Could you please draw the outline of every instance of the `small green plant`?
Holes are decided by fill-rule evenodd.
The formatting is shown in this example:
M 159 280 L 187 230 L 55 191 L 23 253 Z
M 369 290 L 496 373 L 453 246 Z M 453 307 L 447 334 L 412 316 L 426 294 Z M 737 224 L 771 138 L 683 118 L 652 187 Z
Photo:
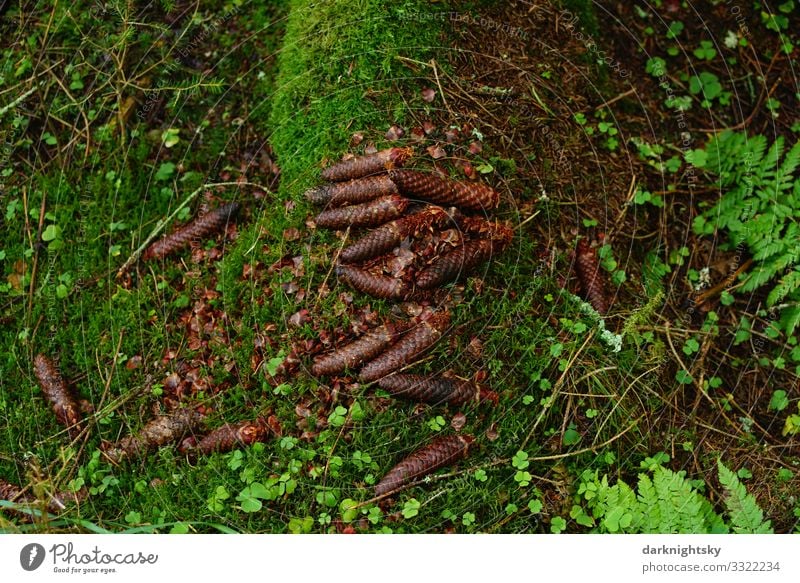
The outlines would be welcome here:
M 782 433 L 784 436 L 789 435 L 795 435 L 800 433 L 800 403 L 798 403 L 798 414 L 792 414 L 787 417 Z
M 772 533 L 770 522 L 764 520 L 763 513 L 753 496 L 748 494 L 738 475 L 727 468 L 722 462 L 718 462 L 718 476 L 724 491 L 725 517 L 717 514 L 708 499 L 703 496 L 700 490 L 702 483 L 688 480 L 684 471 L 675 472 L 660 465 L 660 456 L 658 461 L 650 457 L 641 466 L 647 470 L 639 475 L 636 491 L 620 479 L 613 486 L 609 484 L 608 476 L 598 477 L 598 472 L 587 470 L 582 474 L 577 494 L 578 509 L 574 508 L 570 516 L 587 524 L 596 524 L 594 531 L 616 533 L 754 533 Z M 580 505 L 585 503 L 585 513 Z
M 784 141 L 781 136 L 768 148 L 765 136 L 750 137 L 745 134 L 726 131 L 712 138 L 705 150 L 705 158 L 702 165 L 707 171 L 716 175 L 719 188 L 724 193 L 719 201 L 696 218 L 693 227 L 698 234 L 709 235 L 722 231 L 727 234 L 727 248 L 732 249 L 744 244 L 753 257 L 755 268 L 742 275 L 744 282 L 735 290 L 740 293 L 750 293 L 768 284 L 773 284 L 766 299 L 767 305 L 780 311 L 779 329 L 791 336 L 800 321 L 800 227 L 796 219 L 800 209 L 800 182 L 795 173 L 800 160 L 800 141 L 784 154 Z
M 416 498 L 411 498 L 405 502 L 403 507 L 402 512 L 403 517 L 407 519 L 415 517 L 419 514 L 419 510 L 421 506 L 420 502 Z

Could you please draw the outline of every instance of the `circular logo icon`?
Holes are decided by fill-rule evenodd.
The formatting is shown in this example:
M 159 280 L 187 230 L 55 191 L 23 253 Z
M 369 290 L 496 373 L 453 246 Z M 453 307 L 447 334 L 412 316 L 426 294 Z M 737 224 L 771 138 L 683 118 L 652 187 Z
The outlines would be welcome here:
M 23 547 L 20 553 L 20 563 L 23 569 L 27 571 L 33 571 L 40 567 L 45 558 L 45 550 L 43 546 L 37 543 L 30 543 Z

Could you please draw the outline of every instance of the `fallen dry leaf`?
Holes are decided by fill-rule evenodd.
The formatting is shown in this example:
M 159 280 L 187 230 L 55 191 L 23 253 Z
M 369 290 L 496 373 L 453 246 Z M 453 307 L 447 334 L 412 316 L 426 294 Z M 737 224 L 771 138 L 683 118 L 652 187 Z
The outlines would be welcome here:
M 390 141 L 395 141 L 401 138 L 405 135 L 405 130 L 397 125 L 392 125 L 387 131 L 385 135 L 386 139 Z
M 451 426 L 455 431 L 459 431 L 463 428 L 466 423 L 466 416 L 462 413 L 457 413 L 451 421 Z

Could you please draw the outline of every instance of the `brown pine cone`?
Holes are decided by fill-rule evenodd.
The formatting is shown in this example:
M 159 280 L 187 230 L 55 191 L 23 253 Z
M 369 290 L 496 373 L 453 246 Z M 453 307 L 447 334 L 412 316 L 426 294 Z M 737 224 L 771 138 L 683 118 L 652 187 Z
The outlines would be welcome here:
M 382 299 L 401 300 L 405 299 L 410 295 L 411 291 L 403 281 L 390 276 L 373 274 L 363 269 L 347 265 L 336 265 L 336 274 L 347 282 L 355 289 L 373 297 Z
M 0 479 L 0 500 L 6 500 L 4 501 L 14 502 L 19 500 L 23 500 L 23 489 L 4 480 Z
M 390 222 L 375 229 L 353 244 L 345 248 L 340 255 L 340 260 L 344 263 L 352 263 L 379 256 L 397 246 L 407 237 L 414 236 L 426 228 L 444 226 L 450 218 L 445 210 L 436 206 L 430 206 L 421 211 Z
M 46 500 L 46 508 L 49 513 L 57 514 L 64 510 L 67 504 L 76 504 L 86 498 L 88 492 L 84 487 L 76 492 L 57 492 L 49 496 Z M 0 478 L 0 500 L 3 500 L 20 504 L 25 504 L 32 505 L 39 502 L 32 492 L 24 493 L 22 488 Z M 28 513 L 18 512 L 24 518 L 31 518 Z M 0 512 L 8 509 L 0 508 Z
M 576 271 L 585 297 L 598 313 L 605 314 L 608 310 L 608 304 L 601 269 L 598 258 L 595 251 L 588 243 L 585 239 L 580 239 L 577 245 L 576 252 Z
M 216 452 L 222 453 L 231 451 L 238 447 L 243 447 L 264 440 L 269 432 L 269 428 L 264 420 L 259 419 L 255 421 L 246 421 L 235 424 L 225 424 L 215 429 L 198 441 L 196 445 L 188 450 L 188 453 L 197 453 L 206 455 Z
M 191 433 L 199 429 L 203 418 L 201 414 L 191 408 L 182 408 L 170 414 L 162 415 L 156 417 L 145 425 L 137 434 L 124 437 L 118 442 L 104 452 L 105 457 L 112 463 L 118 463 L 127 458 L 137 455 L 142 455 L 152 449 L 181 440 L 186 434 Z
M 459 228 L 465 233 L 476 239 L 488 239 L 505 247 L 512 241 L 514 232 L 512 229 L 498 221 L 489 221 L 483 218 L 462 215 L 458 215 L 455 220 Z
M 68 434 L 74 440 L 80 432 L 81 414 L 77 397 L 69 388 L 52 360 L 43 354 L 37 354 L 34 358 L 34 372 L 44 395 L 51 404 L 57 420 L 62 425 L 68 428 Z
M 199 217 L 168 235 L 150 245 L 143 255 L 143 260 L 160 259 L 179 251 L 188 245 L 192 240 L 200 240 L 223 229 L 228 223 L 234 219 L 240 207 L 239 203 L 228 203 Z
M 379 197 L 398 193 L 397 187 L 386 174 L 370 176 L 343 182 L 324 184 L 309 190 L 305 193 L 306 198 L 311 202 L 318 205 L 327 204 L 331 206 L 339 206 L 366 202 Z
M 378 380 L 379 387 L 385 390 L 395 397 L 420 402 L 428 403 L 433 405 L 448 404 L 459 406 L 472 401 L 476 402 L 480 400 L 483 392 L 480 387 L 470 382 L 450 378 L 408 374 L 395 374 Z
M 363 367 L 360 372 L 360 379 L 365 382 L 376 381 L 405 366 L 412 363 L 421 355 L 435 344 L 443 336 L 449 325 L 450 319 L 448 314 L 436 314 L 418 324 L 404 335 L 397 344 L 389 348 L 382 354 Z
M 493 251 L 493 242 L 488 240 L 476 240 L 465 242 L 460 246 L 438 257 L 427 267 L 416 275 L 416 287 L 427 290 L 455 281 L 464 273 L 468 272 L 477 266 L 491 258 Z
M 317 358 L 312 368 L 312 374 L 316 376 L 330 376 L 338 374 L 347 369 L 353 369 L 374 358 L 382 352 L 399 337 L 406 328 L 405 325 L 389 323 L 371 330 L 353 342 Z
M 339 229 L 377 226 L 401 216 L 408 206 L 409 200 L 398 195 L 389 195 L 366 203 L 338 208 L 325 210 L 316 217 L 316 224 L 320 227 L 330 229 Z
M 393 492 L 413 481 L 464 458 L 468 455 L 470 446 L 474 441 L 474 437 L 467 435 L 457 435 L 437 438 L 427 445 L 415 451 L 388 472 L 375 487 L 375 496 L 381 496 Z
M 403 194 L 432 202 L 444 206 L 452 205 L 469 210 L 477 211 L 492 209 L 499 205 L 499 193 L 487 185 L 480 183 L 465 182 L 439 177 L 433 174 L 404 169 L 398 169 L 389 171 L 389 176 Z
M 392 167 L 401 166 L 413 155 L 413 148 L 390 148 L 371 154 L 355 157 L 335 163 L 321 172 L 321 176 L 325 180 L 336 182 L 358 178 L 369 175 L 381 173 Z

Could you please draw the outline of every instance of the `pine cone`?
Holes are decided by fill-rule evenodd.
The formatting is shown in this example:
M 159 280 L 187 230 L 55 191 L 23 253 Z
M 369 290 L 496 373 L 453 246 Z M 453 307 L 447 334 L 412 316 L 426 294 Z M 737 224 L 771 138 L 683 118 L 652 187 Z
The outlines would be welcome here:
M 437 377 L 409 374 L 395 374 L 378 380 L 379 387 L 385 390 L 395 397 L 437 405 L 446 403 L 458 406 L 465 404 L 471 401 L 478 401 L 483 393 L 480 387 L 470 382 L 444 377 Z
M 440 207 L 432 206 L 421 211 L 390 222 L 377 228 L 363 237 L 355 243 L 345 248 L 340 255 L 340 260 L 344 263 L 352 263 L 379 256 L 397 246 L 407 237 L 414 236 L 426 228 L 444 226 L 450 218 L 446 211 Z
M 452 205 L 469 210 L 477 211 L 492 209 L 499 205 L 499 193 L 487 185 L 480 183 L 463 182 L 439 177 L 433 174 L 404 169 L 390 170 L 389 175 L 403 194 L 432 202 L 444 206 Z
M 396 491 L 411 482 L 466 457 L 475 438 L 468 435 L 457 435 L 437 438 L 427 445 L 415 451 L 389 471 L 375 487 L 375 496 L 381 496 Z
M 580 239 L 577 245 L 576 254 L 576 269 L 585 297 L 598 313 L 605 314 L 608 310 L 608 305 L 599 261 L 594 249 L 589 245 L 585 239 Z
M 222 453 L 231 451 L 238 447 L 243 447 L 257 442 L 264 441 L 268 433 L 268 428 L 265 421 L 261 420 L 247 421 L 236 424 L 225 424 L 212 431 L 201 439 L 187 453 L 197 453 L 206 455 L 216 452 Z
M 81 415 L 77 398 L 67 385 L 52 360 L 42 354 L 37 354 L 34 359 L 34 372 L 44 395 L 51 404 L 58 422 L 68 428 L 68 434 L 74 440 L 80 432 Z
M 480 217 L 474 217 L 462 215 L 458 215 L 454 220 L 463 233 L 468 234 L 473 238 L 478 239 L 488 239 L 504 248 L 512 241 L 514 232 L 512 229 L 498 221 L 489 221 Z
M 64 510 L 67 504 L 76 504 L 86 498 L 88 492 L 84 487 L 76 492 L 57 492 L 49 496 L 46 501 L 46 507 L 48 512 L 57 514 Z M 23 493 L 23 489 L 16 485 L 1 479 L 0 480 L 0 500 L 3 500 L 20 504 L 27 504 L 32 505 L 38 502 L 37 498 L 31 493 Z M 31 514 L 21 512 L 17 512 L 24 518 L 29 519 Z M 5 510 L 11 510 L 3 508 L 0 511 Z
M 326 204 L 333 206 L 339 206 L 366 202 L 379 197 L 398 193 L 397 186 L 385 175 L 369 176 L 344 182 L 324 184 L 306 191 L 305 197 L 311 202 L 319 205 Z
M 113 463 L 118 463 L 127 458 L 137 455 L 142 455 L 148 451 L 169 443 L 177 442 L 187 434 L 195 431 L 200 428 L 203 416 L 191 408 L 182 408 L 170 414 L 157 416 L 143 427 L 138 434 L 125 437 L 104 452 L 105 457 Z
M 331 229 L 339 229 L 377 226 L 401 216 L 406 209 L 410 201 L 398 195 L 389 195 L 366 203 L 339 208 L 326 210 L 317 216 L 316 222 L 319 227 Z
M 0 500 L 18 503 L 31 502 L 30 497 L 23 495 L 23 489 L 16 485 L 1 479 L 0 480 Z
M 188 245 L 193 240 L 200 240 L 223 229 L 228 223 L 234 219 L 240 207 L 239 203 L 229 203 L 200 216 L 171 234 L 166 236 L 150 245 L 143 255 L 143 260 L 160 259 L 179 251 Z
M 413 362 L 422 354 L 433 346 L 442 336 L 449 326 L 450 319 L 448 314 L 436 314 L 415 326 L 404 335 L 398 343 L 388 349 L 382 354 L 367 364 L 360 372 L 360 379 L 365 382 L 375 381 Z
M 383 299 L 402 300 L 408 297 L 411 291 L 403 281 L 389 276 L 373 274 L 363 269 L 346 265 L 337 265 L 336 270 L 336 274 L 347 282 L 353 287 L 359 291 L 373 297 Z
M 322 171 L 321 175 L 324 180 L 336 182 L 358 178 L 369 175 L 383 173 L 389 168 L 403 165 L 413 154 L 412 148 L 391 148 L 374 153 L 348 159 L 334 164 Z
M 462 274 L 468 272 L 477 266 L 491 258 L 493 251 L 493 243 L 488 240 L 476 240 L 465 242 L 460 246 L 438 257 L 426 268 L 416 275 L 416 284 L 420 289 L 428 290 L 455 281 Z
M 399 337 L 406 328 L 405 325 L 389 323 L 371 330 L 353 342 L 317 358 L 312 368 L 312 374 L 316 376 L 330 376 L 338 374 L 347 369 L 353 369 L 374 358 L 382 352 Z

